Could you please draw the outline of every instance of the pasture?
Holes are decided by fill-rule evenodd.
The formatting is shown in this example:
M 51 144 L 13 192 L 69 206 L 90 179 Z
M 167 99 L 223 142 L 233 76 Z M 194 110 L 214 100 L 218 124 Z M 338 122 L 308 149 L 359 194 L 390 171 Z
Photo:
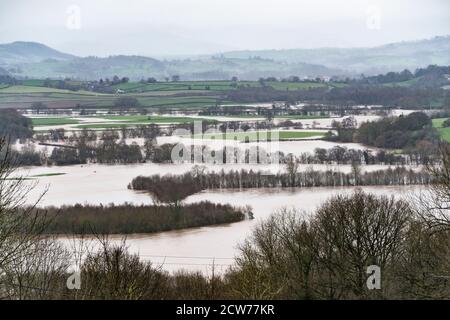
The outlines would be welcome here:
M 447 128 L 442 127 L 443 122 L 449 118 L 440 118 L 438 119 L 433 119 L 433 127 L 437 129 L 439 131 L 442 138 L 444 140 L 448 142 L 450 142 L 450 127 L 445 127 Z

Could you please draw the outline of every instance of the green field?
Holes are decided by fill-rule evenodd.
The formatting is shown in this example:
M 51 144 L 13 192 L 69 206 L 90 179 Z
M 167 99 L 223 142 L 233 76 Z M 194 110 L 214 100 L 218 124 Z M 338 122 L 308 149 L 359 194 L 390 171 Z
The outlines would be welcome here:
M 231 140 L 236 140 L 242 142 L 248 141 L 249 142 L 269 140 L 273 139 L 275 140 L 277 139 L 277 135 L 273 135 L 272 132 L 262 131 L 254 131 L 250 132 L 225 133 L 209 134 L 203 135 L 203 139 L 220 140 L 224 139 Z M 326 133 L 318 131 L 317 132 L 297 131 L 278 131 L 278 138 L 280 140 L 303 139 L 313 137 L 322 136 Z M 194 137 L 197 138 L 201 138 L 201 135 Z
M 74 93 L 72 94 L 91 95 L 96 95 L 96 93 L 87 91 L 79 90 L 81 91 L 74 91 L 52 88 L 36 86 L 31 86 L 17 85 L 15 86 L 10 86 L 3 88 L 0 89 L 0 94 L 18 94 L 41 93 L 58 93 L 69 94 Z
M 233 90 L 233 81 L 184 81 L 182 82 L 168 82 L 146 83 L 130 83 L 118 84 L 111 87 L 118 89 L 124 90 L 126 92 L 136 92 L 169 91 L 216 91 Z M 239 82 L 240 85 L 251 86 L 259 86 L 259 83 L 255 82 L 248 81 Z
M 133 82 L 116 84 L 110 87 L 114 92 L 118 89 L 123 91 L 119 96 L 129 96 L 136 97 L 142 107 L 164 110 L 195 110 L 220 104 L 227 104 L 225 95 L 227 91 L 234 90 L 238 87 L 261 87 L 262 84 L 257 81 L 241 81 L 237 82 L 227 81 L 182 81 L 180 82 L 165 82 L 149 83 Z M 79 105 L 85 108 L 111 108 L 119 94 L 113 93 L 108 94 L 88 91 L 75 91 L 45 87 L 49 80 L 52 86 L 58 81 L 54 80 L 28 79 L 22 81 L 20 85 L 9 86 L 0 84 L 0 108 L 22 108 L 30 107 L 33 102 L 41 102 L 51 108 L 72 108 Z M 272 87 L 277 90 L 302 90 L 317 87 L 336 87 L 346 85 L 338 83 L 296 82 L 266 82 L 264 85 Z M 83 83 L 79 81 L 69 81 L 68 84 L 79 85 Z
M 437 130 L 439 131 L 442 138 L 443 139 L 449 142 L 450 142 L 450 127 L 443 128 L 442 125 L 444 121 L 448 119 L 449 118 L 441 118 L 439 119 L 433 119 L 433 127 L 438 129 Z
M 190 90 L 199 91 L 225 91 L 234 89 L 235 85 L 247 87 L 261 87 L 260 83 L 256 81 L 240 81 L 236 83 L 229 81 L 185 81 L 181 82 L 161 82 L 148 84 L 142 83 L 127 83 L 114 85 L 113 88 L 124 90 L 126 92 L 137 92 L 160 91 L 192 91 Z M 299 82 L 265 82 L 265 85 L 272 87 L 277 90 L 302 90 L 310 88 L 323 87 L 329 86 L 334 87 L 342 87 L 346 84 L 336 83 Z
M 70 118 L 32 118 L 32 122 L 33 126 L 48 126 L 61 125 L 78 124 L 79 122 L 80 121 Z

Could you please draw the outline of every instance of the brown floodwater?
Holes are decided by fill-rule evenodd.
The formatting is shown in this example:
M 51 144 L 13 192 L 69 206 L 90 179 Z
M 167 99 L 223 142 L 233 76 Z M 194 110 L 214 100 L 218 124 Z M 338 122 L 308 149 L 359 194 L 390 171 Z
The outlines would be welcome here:
M 206 274 L 212 274 L 214 264 L 214 272 L 221 273 L 230 267 L 233 263 L 235 256 L 239 254 L 239 247 L 250 234 L 257 224 L 282 208 L 295 209 L 298 213 L 307 215 L 312 214 L 315 209 L 332 195 L 341 194 L 349 194 L 357 188 L 351 187 L 339 188 L 321 187 L 319 188 L 287 189 L 253 189 L 241 191 L 206 191 L 189 197 L 186 202 L 190 203 L 206 200 L 218 203 L 227 203 L 238 206 L 250 205 L 253 209 L 255 219 L 224 225 L 195 228 L 151 234 L 124 235 L 115 235 L 110 237 L 112 243 L 118 243 L 125 239 L 130 252 L 140 255 L 141 259 L 150 261 L 168 271 L 173 272 L 181 269 L 202 272 Z M 402 187 L 364 187 L 363 190 L 379 195 L 393 196 L 397 198 L 411 198 L 420 192 L 421 188 L 416 186 Z

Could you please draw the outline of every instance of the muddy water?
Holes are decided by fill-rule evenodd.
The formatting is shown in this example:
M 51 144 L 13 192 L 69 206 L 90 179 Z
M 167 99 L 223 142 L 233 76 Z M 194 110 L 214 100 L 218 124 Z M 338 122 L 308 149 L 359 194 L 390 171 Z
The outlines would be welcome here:
M 135 192 L 126 188 L 132 179 L 139 175 L 168 174 L 182 174 L 192 169 L 193 164 L 160 164 L 147 163 L 132 165 L 102 165 L 96 164 L 67 166 L 39 167 L 21 168 L 16 175 L 27 176 L 34 176 L 58 173 L 63 175 L 53 176 L 41 176 L 29 181 L 37 186 L 27 195 L 30 203 L 36 200 L 41 193 L 47 191 L 41 202 L 43 206 L 52 205 L 59 206 L 80 203 L 98 204 L 121 204 L 127 202 L 138 204 L 151 204 L 152 200 L 147 194 Z M 261 170 L 273 173 L 285 170 L 280 165 L 263 165 L 239 164 L 214 165 L 206 165 L 206 171 L 225 171 L 245 169 Z M 346 172 L 351 172 L 351 165 L 301 165 L 298 170 L 302 171 L 311 169 L 318 170 L 332 170 Z M 372 171 L 389 168 L 387 166 L 371 165 L 360 167 L 364 171 Z
M 267 218 L 272 213 L 282 208 L 295 209 L 299 210 L 299 214 L 309 214 L 318 206 L 331 196 L 339 193 L 346 194 L 353 192 L 356 188 L 311 188 L 313 189 L 275 190 L 250 190 L 239 192 L 224 191 L 214 192 L 204 192 L 190 197 L 186 202 L 194 202 L 205 200 L 220 203 L 229 203 L 237 206 L 252 205 L 256 219 L 226 225 L 197 228 L 146 235 L 128 235 L 126 242 L 131 252 L 139 254 L 142 259 L 149 260 L 171 272 L 183 269 L 203 272 L 207 274 L 211 274 L 213 263 L 215 272 L 223 272 L 233 264 L 233 259 L 239 252 L 238 248 L 249 235 L 257 223 Z M 363 190 L 380 195 L 392 195 L 398 198 L 408 198 L 419 191 L 419 187 L 368 187 Z M 115 236 L 111 238 L 114 242 L 119 242 L 123 237 Z
M 311 214 L 317 207 L 331 196 L 338 194 L 349 194 L 356 189 L 348 186 L 347 188 L 313 188 L 276 190 L 272 189 L 254 189 L 242 191 L 207 191 L 189 197 L 185 202 L 190 203 L 207 200 L 217 203 L 227 203 L 237 206 L 251 205 L 256 219 L 230 224 L 149 234 L 129 235 L 125 236 L 115 235 L 110 238 L 113 243 L 119 243 L 125 239 L 130 252 L 139 254 L 141 259 L 150 261 L 155 265 L 159 266 L 168 271 L 173 272 L 181 270 L 199 271 L 209 275 L 213 271 L 220 273 L 228 269 L 234 262 L 234 258 L 239 252 L 239 247 L 250 234 L 257 223 L 265 219 L 275 212 L 283 208 L 294 209 L 298 210 L 299 214 Z M 421 191 L 420 187 L 364 187 L 365 191 L 380 195 L 385 195 L 408 199 Z
M 330 149 L 336 146 L 341 146 L 349 149 L 362 150 L 375 150 L 375 148 L 368 147 L 357 143 L 339 143 L 321 140 L 287 141 L 262 142 L 240 143 L 230 139 L 216 139 L 218 140 L 210 139 L 196 139 L 184 138 L 176 136 L 169 136 L 165 137 L 158 137 L 157 141 L 158 144 L 171 143 L 182 143 L 187 146 L 192 145 L 204 145 L 213 150 L 219 150 L 225 147 L 234 147 L 243 149 L 246 148 L 253 148 L 258 146 L 269 152 L 281 152 L 285 154 L 291 153 L 298 156 L 304 153 L 313 153 L 316 148 Z

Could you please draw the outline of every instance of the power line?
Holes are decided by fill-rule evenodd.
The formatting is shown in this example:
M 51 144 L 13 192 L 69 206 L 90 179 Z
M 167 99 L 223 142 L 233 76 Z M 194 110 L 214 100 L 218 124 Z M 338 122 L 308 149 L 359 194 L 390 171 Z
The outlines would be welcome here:
M 217 264 L 213 263 L 209 264 L 189 263 L 169 263 L 163 262 L 162 261 L 161 266 L 168 265 L 175 265 L 192 266 L 212 266 L 210 267 L 217 266 L 232 266 L 232 264 Z
M 235 258 L 225 257 L 219 257 L 193 256 L 180 256 L 160 255 L 155 255 L 137 254 L 141 257 L 146 257 L 165 258 L 185 259 L 195 259 L 214 260 L 235 260 Z

